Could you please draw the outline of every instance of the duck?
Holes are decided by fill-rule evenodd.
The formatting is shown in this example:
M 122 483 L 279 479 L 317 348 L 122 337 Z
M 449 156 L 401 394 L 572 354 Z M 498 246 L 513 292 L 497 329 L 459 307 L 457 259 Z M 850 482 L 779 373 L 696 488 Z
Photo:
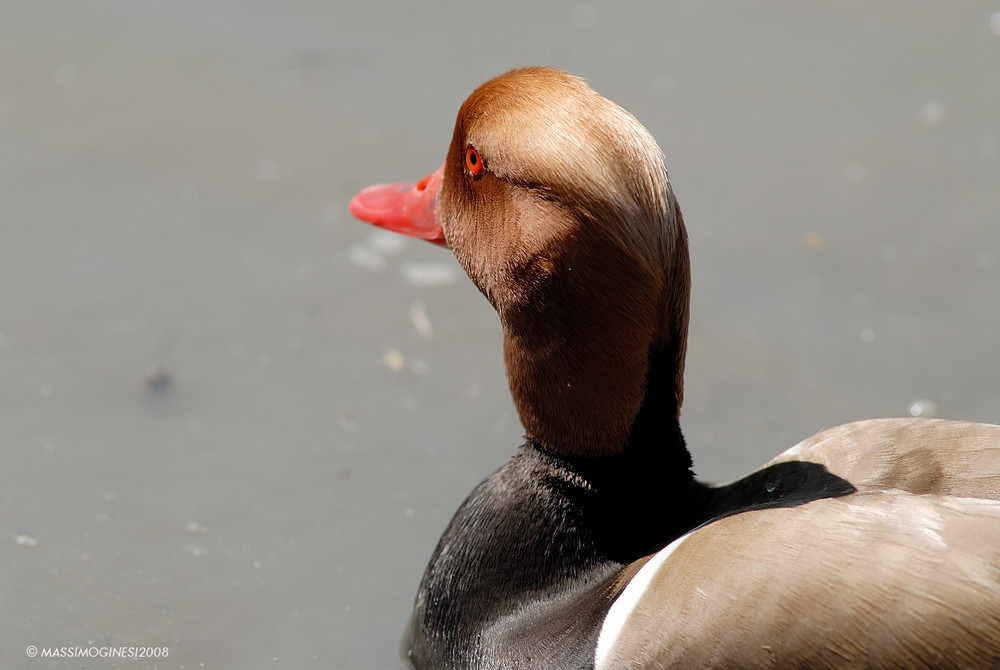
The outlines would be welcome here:
M 1000 425 L 921 418 L 865 420 L 828 429 L 795 445 L 736 482 L 717 486 L 697 480 L 680 425 L 691 284 L 687 231 L 658 144 L 636 118 L 573 75 L 554 68 L 532 67 L 508 71 L 476 88 L 459 110 L 444 164 L 419 182 L 383 184 L 363 189 L 348 208 L 360 220 L 448 248 L 500 317 L 506 377 L 526 437 L 512 458 L 473 489 L 445 529 L 423 575 L 401 649 L 405 664 L 418 669 L 871 668 L 1000 668 Z

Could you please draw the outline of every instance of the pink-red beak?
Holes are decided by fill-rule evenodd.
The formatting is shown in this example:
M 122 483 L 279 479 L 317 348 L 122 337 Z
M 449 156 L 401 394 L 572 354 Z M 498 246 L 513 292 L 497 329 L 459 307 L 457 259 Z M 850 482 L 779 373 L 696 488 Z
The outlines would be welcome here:
M 397 183 L 377 185 L 366 188 L 353 197 L 349 204 L 349 212 L 358 219 L 395 232 L 427 240 L 447 248 L 443 230 L 437 219 L 438 201 L 444 168 L 443 166 L 417 183 Z

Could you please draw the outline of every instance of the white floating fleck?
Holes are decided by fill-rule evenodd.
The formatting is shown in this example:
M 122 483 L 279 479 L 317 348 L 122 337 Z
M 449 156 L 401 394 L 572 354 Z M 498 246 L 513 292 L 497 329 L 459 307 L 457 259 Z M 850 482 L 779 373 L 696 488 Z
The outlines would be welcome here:
M 372 271 L 380 272 L 384 270 L 386 266 L 386 262 L 382 256 L 374 252 L 365 246 L 359 245 L 352 245 L 348 250 L 348 257 L 351 262 L 360 267 Z
M 420 301 L 414 301 L 410 307 L 410 317 L 414 327 L 422 336 L 429 338 L 433 336 L 433 327 L 427 314 L 424 304 Z
M 410 364 L 410 370 L 416 374 L 425 374 L 430 371 L 430 366 L 425 360 L 419 359 L 414 359 Z
M 356 421 L 346 416 L 341 415 L 336 418 L 336 422 L 339 427 L 348 432 L 351 433 L 357 432 L 359 425 Z
M 200 523 L 195 521 L 191 521 L 184 525 L 184 530 L 190 533 L 206 534 L 207 530 L 206 526 Z
M 397 255 L 404 249 L 407 244 L 407 238 L 401 234 L 381 229 L 376 229 L 369 234 L 367 241 L 368 247 L 374 252 L 386 256 Z
M 346 431 L 352 433 L 356 432 L 360 426 L 354 417 L 355 415 L 353 408 L 349 406 L 340 407 L 336 420 L 337 425 Z
M 401 272 L 405 280 L 414 286 L 420 287 L 449 285 L 454 283 L 459 275 L 456 264 L 443 262 L 408 262 L 401 265 Z
M 382 360 L 384 365 L 394 372 L 399 372 L 406 368 L 406 359 L 402 353 L 395 349 L 388 349 L 383 353 Z
M 191 543 L 185 546 L 184 549 L 194 557 L 199 557 L 207 553 L 207 550 L 199 545 Z
M 34 547 L 38 545 L 38 539 L 29 533 L 21 532 L 13 535 L 13 539 L 17 545 L 25 547 Z
M 996 12 L 991 16 L 989 24 L 991 31 L 996 35 L 1000 36 L 1000 12 Z
M 872 329 L 868 328 L 863 328 L 860 333 L 860 338 L 862 342 L 866 343 L 870 343 L 874 341 L 874 333 Z
M 925 127 L 929 127 L 937 125 L 943 122 L 948 117 L 948 109 L 944 103 L 938 100 L 931 100 L 923 104 L 918 113 L 918 120 L 920 124 Z
M 937 417 L 940 412 L 940 405 L 934 400 L 925 398 L 916 400 L 911 403 L 909 407 L 909 412 L 912 417 Z
M 414 518 L 415 516 L 415 511 L 413 508 L 407 507 L 403 509 L 403 513 L 404 517 L 409 518 Z

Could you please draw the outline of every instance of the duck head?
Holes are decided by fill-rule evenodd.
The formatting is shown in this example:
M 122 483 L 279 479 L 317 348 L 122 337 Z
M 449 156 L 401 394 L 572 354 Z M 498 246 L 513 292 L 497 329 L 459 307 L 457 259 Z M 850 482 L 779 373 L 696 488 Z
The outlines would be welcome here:
M 350 211 L 362 220 L 449 247 L 469 276 L 498 312 L 504 331 L 504 360 L 512 395 L 527 436 L 548 451 L 568 457 L 601 458 L 623 453 L 634 441 L 653 439 L 660 422 L 676 424 L 683 396 L 683 375 L 690 284 L 686 234 L 660 150 L 651 135 L 632 115 L 592 90 L 582 80 L 554 69 L 536 67 L 511 71 L 479 86 L 461 106 L 444 165 L 416 185 L 392 184 L 367 188 L 352 199 Z

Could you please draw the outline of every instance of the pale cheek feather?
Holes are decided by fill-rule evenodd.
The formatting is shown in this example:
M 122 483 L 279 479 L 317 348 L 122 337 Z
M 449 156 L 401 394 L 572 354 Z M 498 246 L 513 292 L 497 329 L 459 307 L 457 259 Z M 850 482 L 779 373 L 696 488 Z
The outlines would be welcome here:
M 604 663 L 609 662 L 608 655 L 614 646 L 639 602 L 648 589 L 655 576 L 673 553 L 692 533 L 688 533 L 675 540 L 661 550 L 638 571 L 610 608 L 602 626 L 595 653 L 595 670 L 602 670 Z

